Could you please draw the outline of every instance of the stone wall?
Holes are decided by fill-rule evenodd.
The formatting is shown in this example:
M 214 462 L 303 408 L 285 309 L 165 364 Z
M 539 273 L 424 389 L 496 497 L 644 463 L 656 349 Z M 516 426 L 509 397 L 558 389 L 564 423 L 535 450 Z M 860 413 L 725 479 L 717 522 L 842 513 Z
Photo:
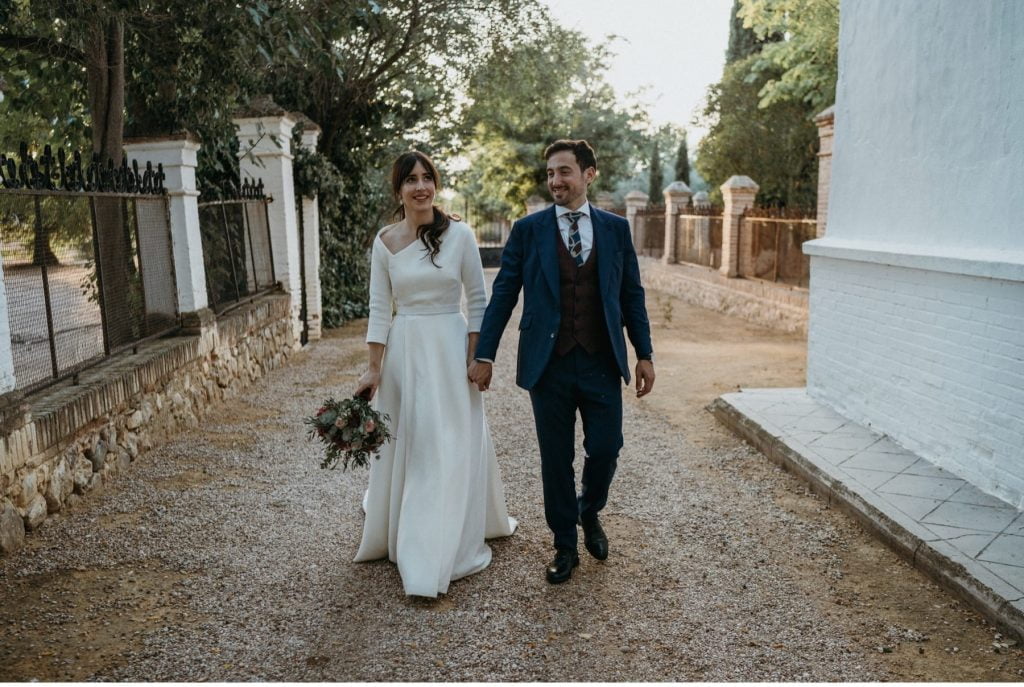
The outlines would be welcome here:
M 644 286 L 671 294 L 689 303 L 735 316 L 782 331 L 807 333 L 808 296 L 807 290 L 776 283 L 727 277 L 713 268 L 685 263 L 666 265 L 654 258 L 638 257 Z
M 64 510 L 115 478 L 145 451 L 183 428 L 195 426 L 211 403 L 236 393 L 284 362 L 297 347 L 291 320 L 291 297 L 287 294 L 272 294 L 198 325 L 192 333 L 141 344 L 137 353 L 119 355 L 81 373 L 77 384 L 66 381 L 23 398 L 7 398 L 6 406 L 0 409 L 0 553 L 16 549 L 24 540 L 25 533 L 41 526 L 49 515 Z

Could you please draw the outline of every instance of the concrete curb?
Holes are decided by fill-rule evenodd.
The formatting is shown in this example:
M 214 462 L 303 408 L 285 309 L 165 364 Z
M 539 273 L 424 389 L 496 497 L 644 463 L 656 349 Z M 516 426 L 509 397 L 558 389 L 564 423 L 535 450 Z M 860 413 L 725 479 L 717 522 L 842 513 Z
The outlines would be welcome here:
M 830 475 L 812 460 L 795 450 L 720 396 L 708 406 L 707 410 L 732 431 L 760 451 L 774 463 L 805 480 L 815 492 L 825 498 L 830 506 L 834 505 L 853 517 L 916 568 L 924 572 L 942 587 L 970 604 L 1003 631 L 1013 636 L 1019 642 L 1024 642 L 1024 614 L 1006 598 L 994 590 L 985 581 L 991 574 L 972 561 L 951 551 L 943 551 L 932 545 L 942 542 L 928 542 L 913 530 L 913 525 L 898 514 L 884 512 L 882 502 L 873 503 L 870 494 L 864 493 Z

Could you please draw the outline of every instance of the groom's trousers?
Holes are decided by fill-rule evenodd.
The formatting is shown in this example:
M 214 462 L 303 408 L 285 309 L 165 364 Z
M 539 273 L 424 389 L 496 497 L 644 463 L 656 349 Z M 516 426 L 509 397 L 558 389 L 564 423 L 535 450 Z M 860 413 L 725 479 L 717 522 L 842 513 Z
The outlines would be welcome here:
M 544 504 L 547 523 L 553 533 L 555 548 L 577 548 L 577 519 L 595 516 L 606 504 L 620 449 L 623 445 L 621 377 L 611 352 L 588 353 L 579 345 L 563 356 L 553 355 L 540 380 L 530 391 L 541 457 Z M 583 424 L 585 457 L 582 478 L 582 492 L 577 499 L 574 472 L 576 414 L 578 409 Z

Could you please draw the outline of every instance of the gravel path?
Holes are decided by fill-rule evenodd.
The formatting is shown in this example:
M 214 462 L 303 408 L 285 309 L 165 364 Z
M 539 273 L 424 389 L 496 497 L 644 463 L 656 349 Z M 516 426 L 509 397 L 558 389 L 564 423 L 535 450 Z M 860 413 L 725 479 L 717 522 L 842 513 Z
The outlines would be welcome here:
M 625 447 L 604 519 L 612 554 L 603 564 L 582 553 L 582 563 L 569 584 L 550 587 L 542 575 L 552 550 L 542 510 L 539 465 L 528 396 L 513 385 L 513 346 L 506 340 L 487 405 L 511 512 L 521 523 L 516 535 L 493 543 L 494 561 L 487 571 L 453 583 L 449 594 L 434 602 L 404 597 L 396 568 L 387 562 L 352 564 L 362 525 L 360 503 L 367 473 L 322 472 L 316 446 L 306 441 L 301 421 L 323 397 L 350 389 L 363 364 L 362 329 L 354 326 L 333 333 L 209 416 L 202 426 L 144 455 L 107 491 L 44 527 L 23 551 L 0 561 L 0 680 L 49 679 L 109 680 L 556 681 L 768 680 L 865 681 L 891 678 L 875 655 L 863 653 L 836 619 L 814 602 L 795 581 L 797 569 L 814 565 L 827 575 L 840 575 L 832 526 L 800 520 L 765 496 L 770 485 L 752 483 L 740 474 L 744 461 L 763 460 L 747 448 L 700 449 L 634 399 L 625 404 Z

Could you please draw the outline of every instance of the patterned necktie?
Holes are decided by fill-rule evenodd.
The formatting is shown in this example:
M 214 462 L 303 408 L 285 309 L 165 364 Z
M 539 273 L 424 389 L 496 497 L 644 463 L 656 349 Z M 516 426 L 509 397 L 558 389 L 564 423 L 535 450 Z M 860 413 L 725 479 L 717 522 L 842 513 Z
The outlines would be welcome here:
M 569 236 L 569 243 L 568 248 L 570 256 L 574 258 L 577 267 L 583 266 L 585 261 L 582 255 L 582 239 L 579 230 L 578 224 L 579 220 L 585 213 L 577 211 L 570 211 L 564 215 L 570 221 Z

